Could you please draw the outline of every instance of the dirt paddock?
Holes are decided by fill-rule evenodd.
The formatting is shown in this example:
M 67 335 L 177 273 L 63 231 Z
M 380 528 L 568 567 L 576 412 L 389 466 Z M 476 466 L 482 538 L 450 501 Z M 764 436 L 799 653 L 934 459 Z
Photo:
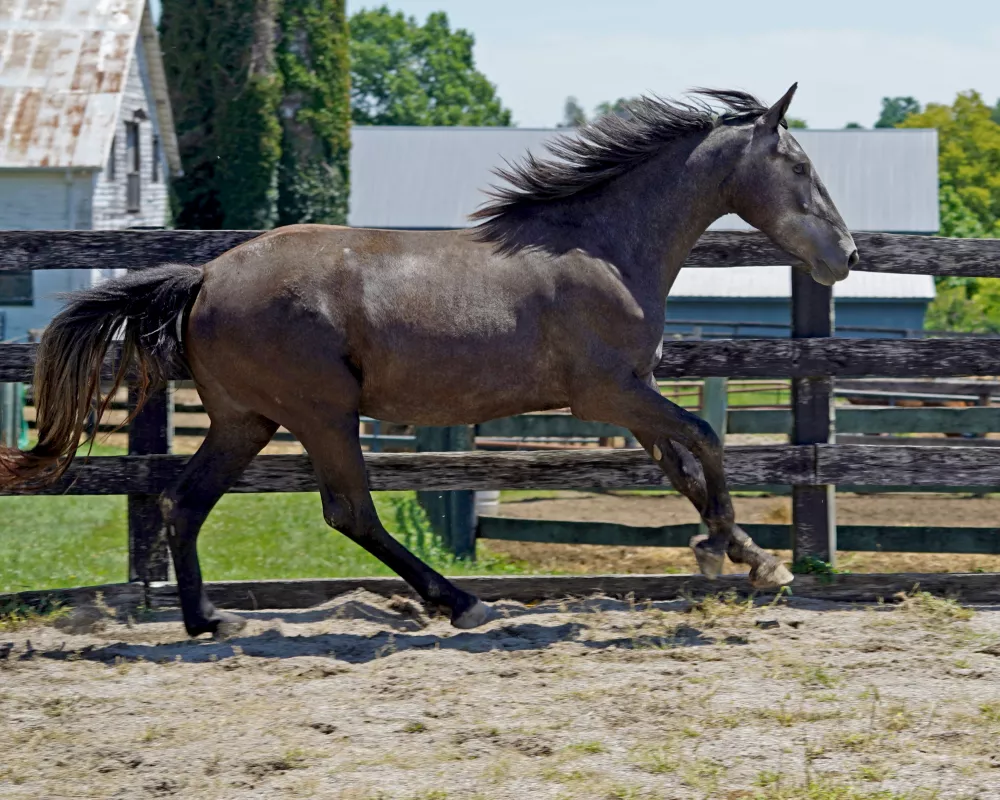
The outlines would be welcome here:
M 173 611 L 124 622 L 92 607 L 47 624 L 0 631 L 0 796 L 8 800 L 47 798 L 301 798 L 417 800 L 558 798 L 884 800 L 1000 798 L 1000 608 L 967 609 L 918 594 L 894 606 L 861 607 L 796 599 L 755 607 L 735 601 L 631 603 L 603 598 L 535 605 L 498 602 L 502 617 L 475 631 L 460 632 L 408 603 L 358 591 L 305 611 L 247 612 L 249 627 L 233 641 L 187 640 Z

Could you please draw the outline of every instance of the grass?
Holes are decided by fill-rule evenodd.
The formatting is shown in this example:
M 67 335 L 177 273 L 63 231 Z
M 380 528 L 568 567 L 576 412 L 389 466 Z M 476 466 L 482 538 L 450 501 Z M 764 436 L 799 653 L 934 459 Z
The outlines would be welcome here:
M 318 493 L 234 494 L 223 497 L 205 523 L 198 543 L 204 573 L 207 580 L 274 579 L 374 576 L 391 576 L 392 572 L 348 538 L 329 528 L 324 522 Z M 127 579 L 127 499 L 122 496 L 0 496 L 0 593 L 122 582 Z M 526 572 L 527 565 L 491 555 L 484 547 L 477 563 L 456 560 L 439 548 L 429 547 L 421 554 L 438 570 L 451 575 Z M 389 531 L 398 535 L 396 509 L 399 503 L 409 504 L 416 497 L 414 492 L 386 492 L 373 495 L 378 513 Z M 121 449 L 97 444 L 93 455 L 122 454 Z

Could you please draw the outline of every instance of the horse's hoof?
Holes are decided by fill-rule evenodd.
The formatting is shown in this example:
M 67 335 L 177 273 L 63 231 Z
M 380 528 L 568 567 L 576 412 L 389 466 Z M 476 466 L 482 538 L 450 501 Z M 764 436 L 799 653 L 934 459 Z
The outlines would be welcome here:
M 750 582 L 754 588 L 762 590 L 776 589 L 789 584 L 794 580 L 794 576 L 780 560 L 774 559 L 751 568 L 749 576 Z
M 246 620 L 238 615 L 222 611 L 217 612 L 219 620 L 214 633 L 214 638 L 221 640 L 229 639 L 237 634 L 245 628 L 247 624 Z
M 201 621 L 184 625 L 188 634 L 193 638 L 205 633 L 210 633 L 215 639 L 227 639 L 238 633 L 247 625 L 246 620 L 235 614 L 225 611 L 215 610 L 210 617 Z
M 455 627 L 461 629 L 470 629 L 478 627 L 489 621 L 496 615 L 488 605 L 477 599 L 473 605 L 465 611 L 451 619 L 451 624 Z
M 692 538 L 689 543 L 697 561 L 700 573 L 711 581 L 723 573 L 725 554 L 711 549 L 707 546 L 708 536 L 701 534 Z

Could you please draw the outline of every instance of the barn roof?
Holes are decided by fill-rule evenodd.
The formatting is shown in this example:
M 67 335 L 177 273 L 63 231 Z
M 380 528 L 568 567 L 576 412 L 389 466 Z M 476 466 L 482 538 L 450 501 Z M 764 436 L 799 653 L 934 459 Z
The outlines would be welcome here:
M 397 228 L 456 228 L 470 225 L 466 216 L 485 200 L 483 189 L 498 181 L 491 170 L 530 151 L 542 156 L 545 142 L 566 131 L 549 129 L 377 126 L 355 126 L 352 133 L 350 225 L 362 227 Z M 938 202 L 937 137 L 936 130 L 795 130 L 795 135 L 812 160 L 851 230 L 933 234 L 939 230 Z M 786 297 L 790 295 L 789 269 L 743 267 L 739 269 L 683 269 L 670 297 Z M 836 296 L 858 298 L 934 298 L 933 277 L 856 272 L 835 288 Z M 739 217 L 727 216 L 713 224 L 712 229 L 748 229 Z
M 151 83 L 161 127 L 161 139 L 171 170 L 179 169 L 179 158 L 156 34 L 146 0 L 3 0 L 0 4 L 0 168 L 103 168 L 109 148 L 137 39 L 141 35 L 146 51 Z
M 467 215 L 485 200 L 482 190 L 498 180 L 490 173 L 505 160 L 517 160 L 529 151 L 542 156 L 545 142 L 566 131 L 547 129 L 383 126 L 355 126 L 352 135 L 350 224 L 361 227 L 452 228 L 468 226 Z M 849 226 L 854 230 L 918 233 L 933 233 L 939 229 L 937 194 L 937 133 L 933 130 L 795 130 L 795 135 L 812 160 Z M 712 225 L 716 229 L 744 229 L 748 226 L 736 217 L 726 217 Z

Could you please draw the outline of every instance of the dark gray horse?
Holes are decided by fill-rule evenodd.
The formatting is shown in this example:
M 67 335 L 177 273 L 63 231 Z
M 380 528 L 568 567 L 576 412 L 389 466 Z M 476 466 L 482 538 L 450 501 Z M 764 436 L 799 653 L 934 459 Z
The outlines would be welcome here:
M 129 275 L 75 295 L 47 329 L 40 346 L 35 380 L 39 442 L 31 451 L 0 450 L 0 487 L 30 486 L 56 479 L 69 465 L 99 387 L 99 367 L 117 331 L 124 331 L 122 371 L 136 368 L 147 386 L 161 382 L 174 361 L 188 366 L 212 422 L 206 440 L 160 503 L 189 634 L 235 630 L 241 618 L 215 609 L 204 593 L 196 549 L 198 530 L 211 509 L 282 424 L 302 441 L 316 470 L 325 519 L 401 575 L 426 602 L 447 611 L 456 627 L 475 627 L 489 617 L 486 606 L 422 563 L 386 532 L 373 509 L 359 439 L 359 412 L 384 420 L 421 425 L 467 424 L 531 411 L 569 407 L 577 417 L 625 426 L 701 513 L 709 534 L 693 544 L 703 574 L 718 575 L 725 556 L 750 566 L 753 585 L 770 588 L 792 580 L 781 562 L 755 545 L 734 523 L 719 441 L 705 422 L 662 397 L 652 377 L 660 356 L 666 296 L 688 252 L 713 220 L 733 211 L 804 262 L 823 285 L 845 278 L 858 257 L 852 238 L 805 154 L 783 124 L 795 86 L 769 110 L 747 93 L 703 90 L 700 99 L 677 104 L 649 98 L 634 104 L 627 119 L 609 115 L 552 146 L 553 160 L 528 159 L 502 174 L 508 183 L 474 216 L 483 222 L 471 231 L 407 232 L 304 225 L 275 230 L 229 251 L 204 267 L 166 266 Z M 711 113 L 711 101 L 726 107 L 721 116 Z

